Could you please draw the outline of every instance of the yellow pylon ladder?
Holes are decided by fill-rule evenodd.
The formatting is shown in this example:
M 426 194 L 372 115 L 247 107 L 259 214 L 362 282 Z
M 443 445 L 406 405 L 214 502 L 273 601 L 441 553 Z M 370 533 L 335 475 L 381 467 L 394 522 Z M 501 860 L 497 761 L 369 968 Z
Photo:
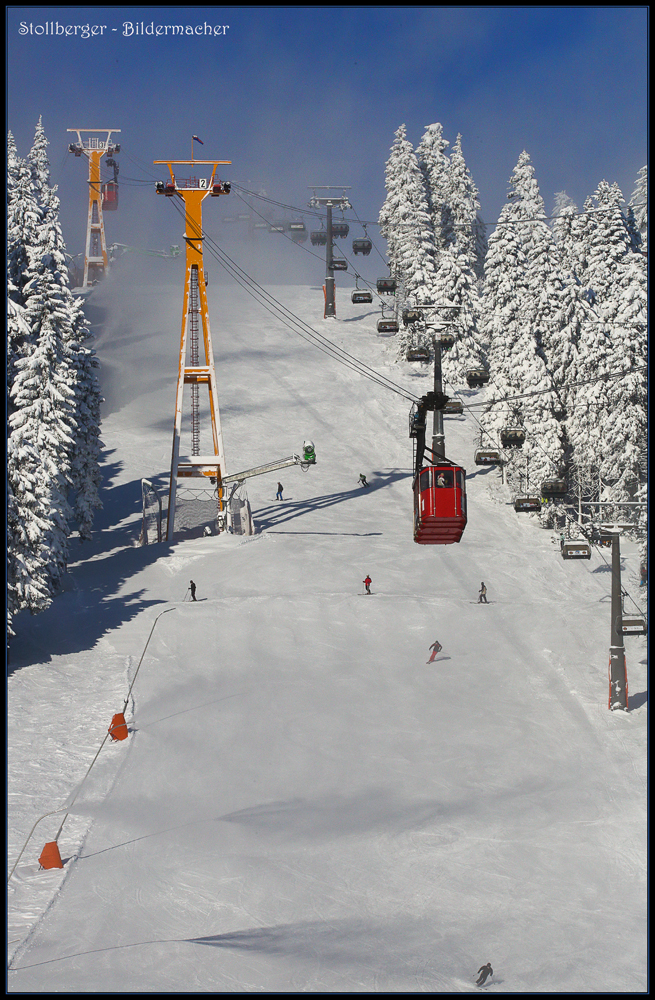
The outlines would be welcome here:
M 228 160 L 156 160 L 154 164 L 164 164 L 169 168 L 170 182 L 156 184 L 157 193 L 169 197 L 179 197 L 184 201 L 185 216 L 186 271 L 182 318 L 171 465 L 166 540 L 172 541 L 174 532 L 177 479 L 209 479 L 217 489 L 220 510 L 222 510 L 222 481 L 226 472 L 207 299 L 203 254 L 202 202 L 208 197 L 229 194 L 230 185 L 219 180 L 216 175 L 218 164 L 230 164 Z M 198 392 L 201 385 L 208 387 L 213 455 L 200 455 Z M 190 456 L 180 456 L 184 385 L 191 385 L 192 447 Z M 175 166 L 186 165 L 211 167 L 210 177 L 176 178 Z M 200 364 L 199 343 L 200 329 L 204 347 L 204 360 Z

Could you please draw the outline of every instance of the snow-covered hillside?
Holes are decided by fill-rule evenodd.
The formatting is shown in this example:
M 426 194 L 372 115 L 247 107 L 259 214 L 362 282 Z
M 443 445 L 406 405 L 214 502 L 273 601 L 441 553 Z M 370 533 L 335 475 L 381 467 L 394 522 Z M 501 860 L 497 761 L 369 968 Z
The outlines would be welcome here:
M 211 317 L 228 472 L 291 455 L 309 437 L 316 444 L 317 466 L 283 471 L 284 501 L 275 501 L 277 474 L 249 480 L 248 492 L 258 533 L 139 547 L 141 477 L 164 483 L 169 468 L 182 284 L 136 289 L 125 272 L 93 295 L 108 311 L 95 341 L 102 365 L 106 482 L 94 540 L 74 547 L 65 591 L 45 614 L 16 620 L 9 685 L 9 868 L 38 818 L 72 800 L 130 687 L 157 616 L 128 707 L 129 740 L 105 745 L 79 792 L 59 840 L 64 870 L 39 871 L 37 856 L 60 827 L 62 813 L 41 821 L 9 882 L 9 993 L 467 992 L 483 962 L 495 968 L 490 989 L 506 993 L 646 992 L 646 642 L 626 638 L 630 712 L 607 711 L 611 576 L 607 554 L 595 549 L 590 561 L 562 561 L 555 535 L 515 510 L 496 470 L 474 466 L 477 427 L 471 415 L 446 419 L 446 454 L 466 467 L 470 519 L 460 545 L 420 547 L 412 542 L 411 456 L 406 401 L 339 365 L 278 323 L 226 279 L 210 286 Z M 272 288 L 276 298 L 355 355 L 420 396 L 432 386 L 426 369 L 394 361 L 393 339 L 377 336 L 373 307 L 350 305 L 348 291 L 337 290 L 337 321 L 323 321 L 321 287 Z M 639 583 L 637 546 L 623 539 L 623 586 L 636 597 Z M 444 651 L 428 666 L 429 645 L 438 637 Z M 489 606 L 476 604 L 481 580 L 488 586 Z M 196 582 L 198 603 L 184 601 L 191 577 Z M 370 601 L 361 582 L 368 573 L 373 581 Z

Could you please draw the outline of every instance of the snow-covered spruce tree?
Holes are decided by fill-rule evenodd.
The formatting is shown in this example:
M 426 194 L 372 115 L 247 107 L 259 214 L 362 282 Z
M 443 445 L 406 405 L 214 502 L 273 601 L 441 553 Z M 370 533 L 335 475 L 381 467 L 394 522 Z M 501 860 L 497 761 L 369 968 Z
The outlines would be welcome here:
M 439 266 L 434 287 L 436 304 L 442 306 L 448 302 L 453 308 L 439 308 L 436 313 L 435 326 L 441 321 L 446 325 L 444 329 L 456 338 L 453 347 L 442 353 L 442 371 L 445 385 L 457 389 L 466 386 L 466 374 L 468 370 L 486 367 L 486 357 L 478 331 L 478 323 L 480 311 L 477 282 L 464 254 L 459 255 L 451 249 L 444 249 L 438 255 Z
M 387 198 L 380 213 L 381 231 L 388 243 L 390 270 L 400 285 L 397 294 L 399 305 L 428 306 L 435 302 L 435 241 L 423 177 L 412 146 L 406 138 L 405 126 L 401 126 L 397 133 L 385 177 L 387 188 Z M 421 346 L 429 342 L 424 321 L 402 328 L 397 339 L 398 356 L 405 357 L 408 347 Z
M 647 252 L 647 200 L 648 196 L 647 177 L 647 166 L 643 166 L 639 171 L 634 190 L 630 201 L 630 205 L 633 209 L 636 223 L 642 238 L 642 247 L 643 251 Z
M 28 278 L 28 248 L 35 243 L 39 220 L 39 213 L 33 191 L 31 171 L 26 161 L 19 157 L 11 131 L 8 136 L 7 237 L 7 292 L 8 296 L 7 347 L 7 391 L 9 392 L 14 376 L 15 361 L 30 352 L 33 342 L 29 328 L 24 319 L 24 307 L 25 301 L 24 288 Z
M 40 118 L 28 159 L 31 169 L 33 187 L 41 213 L 41 222 L 37 244 L 43 266 L 49 270 L 52 282 L 51 294 L 59 299 L 61 314 L 58 329 L 67 354 L 74 394 L 72 402 L 72 444 L 69 456 L 69 490 L 74 503 L 73 513 L 81 540 L 90 538 L 94 511 L 101 507 L 98 491 L 100 482 L 99 462 L 101 449 L 100 432 L 100 390 L 97 376 L 98 362 L 91 345 L 90 326 L 79 303 L 71 293 L 64 241 L 59 219 L 59 202 L 55 187 L 50 187 L 50 171 L 47 150 L 48 143 Z
M 424 134 L 416 149 L 416 155 L 425 179 L 428 201 L 428 207 L 431 215 L 437 249 L 446 248 L 452 241 L 452 222 L 450 208 L 448 201 L 449 191 L 449 160 L 445 151 L 449 144 L 443 137 L 443 127 L 439 122 L 426 127 Z
M 68 320 L 65 311 L 61 309 L 47 269 L 36 272 L 26 287 L 28 294 L 26 313 L 36 341 L 33 351 L 16 362 L 16 373 L 11 392 L 13 411 L 9 418 L 8 454 L 13 457 L 8 469 L 9 485 L 18 503 L 17 516 L 27 518 L 31 514 L 20 502 L 33 491 L 48 509 L 38 506 L 44 515 L 40 520 L 42 531 L 29 555 L 33 564 L 42 559 L 41 580 L 46 581 L 49 593 L 54 595 L 66 569 L 69 508 L 66 500 L 69 484 L 73 418 L 71 376 L 68 353 L 61 338 L 60 325 Z
M 446 197 L 449 208 L 447 222 L 448 226 L 447 239 L 454 248 L 457 256 L 464 256 L 469 267 L 477 279 L 482 280 L 484 273 L 484 261 L 486 254 L 486 228 L 479 214 L 480 210 L 479 193 L 465 162 L 462 150 L 462 135 L 458 134 L 449 158 L 446 182 Z
M 560 473 L 567 451 L 564 428 L 557 416 L 561 403 L 554 390 L 552 377 L 546 365 L 542 345 L 535 336 L 538 309 L 529 275 L 530 257 L 539 259 L 540 247 L 527 205 L 535 206 L 535 198 L 528 197 L 522 210 L 520 195 L 520 173 L 515 171 L 508 204 L 502 210 L 496 230 L 489 239 L 489 247 L 485 264 L 485 287 L 482 312 L 485 320 L 484 340 L 487 345 L 493 392 L 489 407 L 480 420 L 489 437 L 481 443 L 499 445 L 499 430 L 509 422 L 523 423 L 526 433 L 526 441 L 522 450 L 522 468 L 526 463 L 532 485 Z M 530 393 L 519 401 L 500 404 L 496 401 Z M 535 191 L 531 182 L 527 188 L 528 194 Z M 525 166 L 525 153 L 518 166 Z

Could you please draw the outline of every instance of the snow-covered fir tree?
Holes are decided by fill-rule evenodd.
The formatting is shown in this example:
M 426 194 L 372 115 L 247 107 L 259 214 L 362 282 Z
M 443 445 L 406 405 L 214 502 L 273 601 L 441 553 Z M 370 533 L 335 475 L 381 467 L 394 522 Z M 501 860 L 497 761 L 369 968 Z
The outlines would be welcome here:
M 483 279 L 486 251 L 486 228 L 479 214 L 481 209 L 478 190 L 466 165 L 462 150 L 462 135 L 458 134 L 449 158 L 446 182 L 446 197 L 449 208 L 447 238 L 459 257 L 463 255 L 477 279 Z
M 79 305 L 70 292 L 56 189 L 50 186 L 46 134 L 39 120 L 32 149 L 26 161 L 21 160 L 9 135 L 9 157 L 12 175 L 8 187 L 9 342 L 12 348 L 8 379 L 8 583 L 9 607 L 12 617 L 24 607 L 36 613 L 48 606 L 60 585 L 66 566 L 72 513 L 67 499 L 74 494 L 80 537 L 89 537 L 94 508 L 98 508 L 100 399 L 95 355 L 89 344 L 89 325 Z
M 637 226 L 642 238 L 642 249 L 647 253 L 647 197 L 648 199 L 647 165 L 645 165 L 639 171 L 634 190 L 631 197 L 630 205 L 633 209 Z
M 446 150 L 450 143 L 443 137 L 443 127 L 439 122 L 426 127 L 424 134 L 416 149 L 416 155 L 425 179 L 428 201 L 437 249 L 448 247 L 452 241 L 452 217 L 448 199 L 450 188 L 450 165 Z

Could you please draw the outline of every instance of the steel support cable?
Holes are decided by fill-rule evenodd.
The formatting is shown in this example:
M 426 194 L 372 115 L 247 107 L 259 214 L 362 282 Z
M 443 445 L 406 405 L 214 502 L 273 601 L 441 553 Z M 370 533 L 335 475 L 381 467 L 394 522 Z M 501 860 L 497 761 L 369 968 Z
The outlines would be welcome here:
M 84 776 L 76 788 L 73 798 L 65 805 L 58 809 L 49 812 L 38 818 L 30 832 L 8 876 L 8 882 L 14 872 L 28 844 L 37 825 L 46 817 L 66 811 L 56 835 L 53 841 L 57 842 L 61 834 L 64 825 L 72 807 L 78 796 L 101 751 L 110 735 L 109 731 L 103 739 Z M 147 648 L 157 623 L 163 615 L 176 609 L 172 607 L 161 612 L 155 619 L 142 653 L 123 705 L 123 713 L 125 712 Z
M 282 304 L 263 288 L 225 253 L 211 237 L 203 236 L 197 228 L 198 238 L 204 238 L 210 253 L 239 284 L 273 315 L 308 342 L 341 363 L 384 388 L 395 393 L 412 402 L 416 402 L 416 397 L 390 379 L 376 371 L 347 352 L 316 331 Z M 193 227 L 193 222 L 179 206 L 173 205 L 186 220 L 187 226 Z

